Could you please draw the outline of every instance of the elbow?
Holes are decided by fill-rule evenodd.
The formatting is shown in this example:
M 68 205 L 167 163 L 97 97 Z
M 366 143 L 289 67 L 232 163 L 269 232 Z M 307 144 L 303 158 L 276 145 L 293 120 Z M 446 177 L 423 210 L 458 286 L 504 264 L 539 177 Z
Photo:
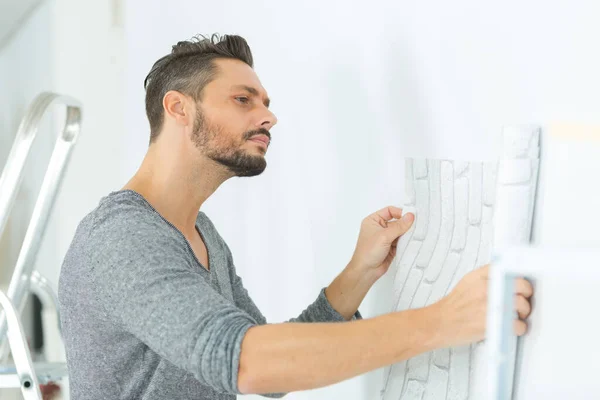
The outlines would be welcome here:
M 252 373 L 251 369 L 246 366 L 240 361 L 240 366 L 238 374 L 238 392 L 244 395 L 253 394 L 257 394 L 265 397 L 272 398 L 280 398 L 284 397 L 287 393 L 273 393 L 265 394 L 261 388 L 260 380 L 257 375 Z
M 258 382 L 259 378 L 256 373 L 257 367 L 252 365 L 250 353 L 248 336 L 252 334 L 253 328 L 250 328 L 242 341 L 239 359 L 238 376 L 237 380 L 238 390 L 242 395 L 252 394 L 256 394 L 259 387 Z
M 242 362 L 243 358 L 244 357 L 240 357 L 240 364 L 238 374 L 238 389 L 241 394 L 245 395 L 252 394 L 256 394 L 255 388 L 256 386 L 255 379 L 252 375 L 249 368 L 246 364 Z
M 248 335 L 255 328 L 251 328 L 242 342 L 242 345 L 238 370 L 237 384 L 238 388 L 238 392 L 244 395 L 255 394 L 270 398 L 279 398 L 284 397 L 286 393 L 271 393 L 267 394 L 269 385 L 265 380 L 265 378 L 260 372 L 265 368 L 261 368 L 257 363 L 257 359 L 255 356 L 253 362 L 252 351 L 248 347 L 250 346 L 247 339 Z
M 254 394 L 260 395 L 264 397 L 271 398 L 280 398 L 284 397 L 287 393 L 271 393 L 267 394 L 260 390 L 260 384 L 259 384 L 255 374 L 252 374 L 249 370 L 241 368 L 238 374 L 238 388 L 239 392 L 243 395 Z

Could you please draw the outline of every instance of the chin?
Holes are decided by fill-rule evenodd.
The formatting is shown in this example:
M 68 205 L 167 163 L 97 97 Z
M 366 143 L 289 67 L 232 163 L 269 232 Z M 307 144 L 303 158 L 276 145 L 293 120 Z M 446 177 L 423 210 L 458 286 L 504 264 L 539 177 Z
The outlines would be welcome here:
M 236 171 L 234 172 L 236 177 L 251 177 L 261 175 L 264 171 L 264 169 L 260 169 L 262 170 L 254 170 Z
M 217 155 L 210 157 L 215 161 L 226 167 L 233 176 L 246 177 L 256 176 L 262 174 L 266 168 L 267 162 L 264 155 L 264 151 L 259 154 L 255 154 L 254 151 L 239 151 L 225 156 L 221 155 Z
M 266 168 L 267 164 L 266 159 L 262 156 L 258 156 L 254 155 L 245 159 L 244 162 L 233 164 L 228 165 L 230 171 L 234 176 L 241 177 L 248 177 L 257 176 L 263 173 Z

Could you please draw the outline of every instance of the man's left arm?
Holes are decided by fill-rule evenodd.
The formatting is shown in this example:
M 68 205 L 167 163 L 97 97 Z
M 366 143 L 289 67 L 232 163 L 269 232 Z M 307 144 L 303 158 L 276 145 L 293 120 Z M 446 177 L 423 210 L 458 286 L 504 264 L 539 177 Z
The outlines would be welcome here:
M 366 273 L 357 266 L 351 262 L 333 281 L 324 291 L 326 298 L 333 309 L 342 316 L 344 320 L 362 319 L 358 310 L 367 293 L 377 280 L 377 278 L 371 274 Z
M 390 206 L 368 216 L 362 222 L 359 236 L 354 254 L 349 264 L 334 280 L 327 288 L 321 290 L 316 300 L 297 317 L 288 322 L 340 322 L 358 319 L 362 319 L 358 309 L 364 298 L 372 286 L 381 276 L 387 272 L 396 253 L 396 245 L 399 238 L 409 230 L 414 220 L 414 215 L 409 213 L 403 216 L 401 209 Z M 261 323 L 267 322 L 249 296 L 234 268 L 232 280 L 234 297 L 237 304 L 244 308 L 249 308 L 248 312 Z
M 286 322 L 303 322 L 307 323 L 314 322 L 341 322 L 353 319 L 363 319 L 357 310 L 360 303 L 364 297 L 364 293 L 355 308 L 354 311 L 347 316 L 337 311 L 340 298 L 339 296 L 331 296 L 337 301 L 335 305 L 330 302 L 329 297 L 330 287 L 337 287 L 333 283 L 327 288 L 321 290 L 316 300 L 301 313 L 298 317 L 290 319 Z M 236 305 L 245 311 L 256 320 L 259 325 L 267 324 L 267 320 L 251 298 L 243 284 L 242 278 L 238 276 L 233 268 L 231 278 L 233 295 Z M 348 285 L 355 274 L 345 271 L 333 281 L 343 285 Z
M 323 322 L 355 320 L 363 318 L 357 310 L 370 289 L 377 280 L 387 272 L 396 254 L 396 247 L 398 239 L 411 228 L 415 215 L 408 213 L 403 216 L 400 208 L 390 206 L 368 216 L 362 222 L 359 236 L 354 254 L 351 261 L 326 289 L 322 290 L 317 301 L 307 308 L 296 321 L 301 322 Z

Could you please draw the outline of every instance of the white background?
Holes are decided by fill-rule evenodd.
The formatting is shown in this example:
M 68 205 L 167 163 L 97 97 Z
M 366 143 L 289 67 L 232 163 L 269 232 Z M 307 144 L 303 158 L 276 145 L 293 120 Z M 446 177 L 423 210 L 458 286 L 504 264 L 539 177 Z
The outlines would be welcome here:
M 37 91 L 49 88 L 78 97 L 84 102 L 84 130 L 72 160 L 50 229 L 44 262 L 55 275 L 79 220 L 110 190 L 119 189 L 138 166 L 147 146 L 149 131 L 143 109 L 143 79 L 155 60 L 169 51 L 172 44 L 198 33 L 237 33 L 247 38 L 253 50 L 256 70 L 272 100 L 279 122 L 273 132 L 267 170 L 261 177 L 228 181 L 204 207 L 232 248 L 237 267 L 249 291 L 270 321 L 282 321 L 297 314 L 345 267 L 353 250 L 361 218 L 387 204 L 403 204 L 404 156 L 422 156 L 476 160 L 494 158 L 500 125 L 518 123 L 554 124 L 559 122 L 600 125 L 600 92 L 599 7 L 597 1 L 550 2 L 541 0 L 492 2 L 474 1 L 374 1 L 370 2 L 326 1 L 283 2 L 279 1 L 105 1 L 47 0 L 6 47 L 0 49 L 0 162 L 2 166 L 24 108 Z M 594 200 L 598 195 L 595 176 L 600 164 L 592 143 L 558 146 L 559 164 L 551 162 L 552 170 L 566 171 L 545 186 L 553 194 L 545 200 L 543 238 L 555 242 L 564 240 L 600 243 L 594 221 L 600 222 Z M 375 399 L 380 382 L 377 372 L 323 390 L 289 395 L 289 399 Z M 376 286 L 361 309 L 366 318 L 387 310 L 385 280 Z M 15 247 L 2 240 L 2 260 L 14 256 Z M 24 232 L 21 216 L 13 229 Z M 27 196 L 35 196 L 34 189 L 26 189 Z

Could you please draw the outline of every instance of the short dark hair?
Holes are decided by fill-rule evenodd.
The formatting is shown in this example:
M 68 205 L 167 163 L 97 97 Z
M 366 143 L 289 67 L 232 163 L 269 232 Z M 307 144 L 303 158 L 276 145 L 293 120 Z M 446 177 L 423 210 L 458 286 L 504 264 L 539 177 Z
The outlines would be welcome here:
M 146 91 L 145 104 L 151 132 L 150 143 L 155 141 L 161 130 L 164 118 L 164 112 L 162 102 L 166 93 L 171 90 L 175 90 L 201 101 L 202 92 L 205 86 L 213 80 L 218 72 L 214 60 L 221 58 L 237 59 L 253 67 L 253 59 L 251 51 L 245 39 L 236 35 L 222 35 L 214 34 L 210 36 L 198 35 L 187 41 L 181 41 L 172 47 L 171 53 L 159 59 L 153 66 L 144 81 L 144 87 Z

